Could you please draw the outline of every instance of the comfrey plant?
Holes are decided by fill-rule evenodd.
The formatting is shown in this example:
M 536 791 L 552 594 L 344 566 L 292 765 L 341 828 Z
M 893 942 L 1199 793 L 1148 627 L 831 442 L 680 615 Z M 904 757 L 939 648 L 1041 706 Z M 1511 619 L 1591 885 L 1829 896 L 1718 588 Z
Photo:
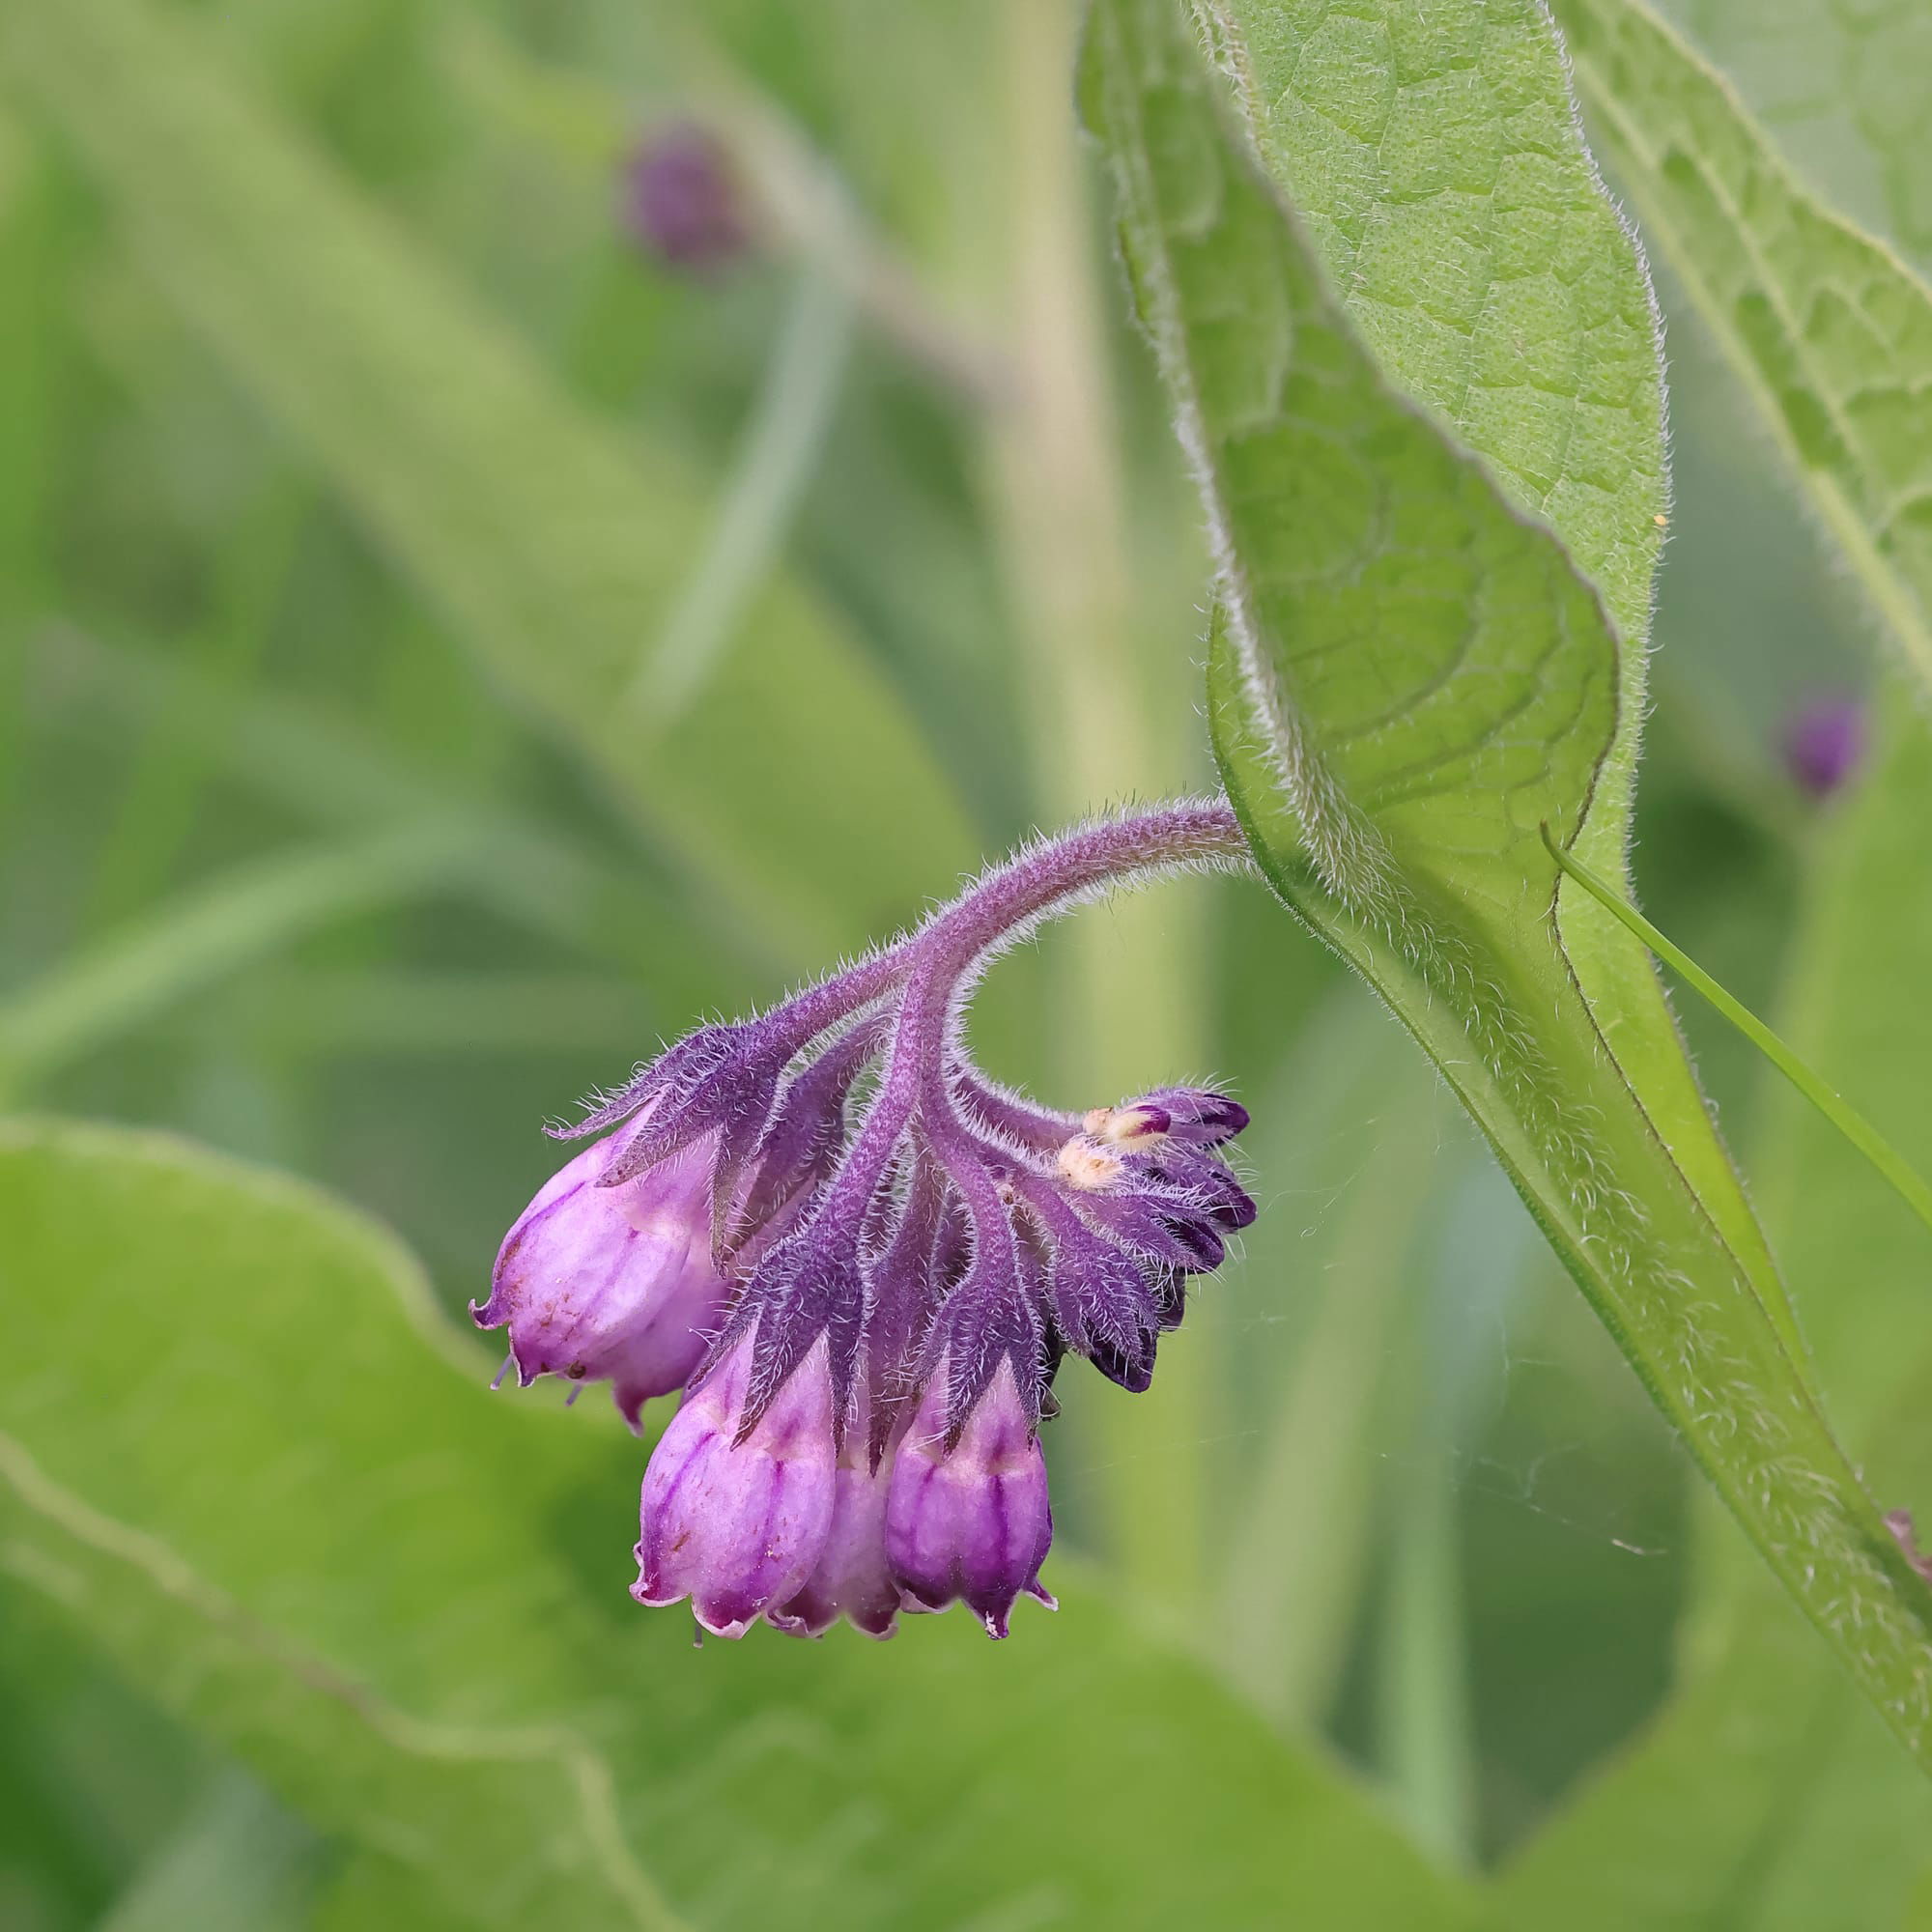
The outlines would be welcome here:
M 1256 1208 L 1218 1151 L 1248 1117 L 1223 1093 L 1177 1086 L 1073 1116 L 994 1084 L 970 1059 L 961 1021 L 968 993 L 987 961 L 1045 919 L 1119 883 L 1173 868 L 1245 864 L 1245 843 L 1225 803 L 1193 800 L 1107 820 L 1027 849 L 891 946 L 752 1020 L 700 1028 L 559 1137 L 603 1135 L 540 1191 L 504 1241 L 479 1326 L 507 1326 L 517 1376 L 606 1381 L 634 1428 L 648 1398 L 686 1390 L 643 1477 L 637 1599 L 651 1605 L 690 1600 L 703 1629 L 736 1638 L 758 1621 L 817 1636 L 841 1615 L 875 1637 L 892 1634 L 899 1610 L 940 1610 L 961 1599 L 999 1638 L 1021 1593 L 1053 1604 L 1038 1578 L 1053 1528 L 1039 1433 L 1059 1363 L 1069 1350 L 1131 1391 L 1150 1385 L 1159 1337 L 1181 1321 L 1186 1276 L 1211 1270 Z

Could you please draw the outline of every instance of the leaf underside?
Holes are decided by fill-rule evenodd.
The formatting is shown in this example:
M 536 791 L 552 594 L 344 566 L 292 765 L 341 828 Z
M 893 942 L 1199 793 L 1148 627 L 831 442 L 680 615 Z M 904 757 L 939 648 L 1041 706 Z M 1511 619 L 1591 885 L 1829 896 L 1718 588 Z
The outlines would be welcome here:
M 1387 377 L 1479 458 L 1506 499 L 1550 526 L 1602 599 L 1618 640 L 1616 734 L 1598 765 L 1574 843 L 1578 856 L 1630 892 L 1626 858 L 1645 693 L 1652 580 L 1669 509 L 1658 318 L 1640 253 L 1610 203 L 1580 136 L 1561 51 L 1541 0 L 1370 0 L 1344 10 L 1274 0 L 1195 0 L 1263 163 L 1294 208 L 1339 302 Z M 1557 887 L 1570 969 L 1626 1074 L 1692 1190 L 1752 1272 L 1795 1353 L 1801 1348 L 1769 1250 L 1707 1113 L 1647 956 L 1587 895 L 1566 880 Z

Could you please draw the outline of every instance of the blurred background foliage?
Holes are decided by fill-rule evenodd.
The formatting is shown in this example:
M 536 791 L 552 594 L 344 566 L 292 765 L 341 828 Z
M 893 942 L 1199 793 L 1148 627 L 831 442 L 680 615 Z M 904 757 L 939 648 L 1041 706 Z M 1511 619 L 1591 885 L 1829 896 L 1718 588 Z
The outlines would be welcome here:
M 1074 9 L 1061 0 L 720 0 L 702 11 L 627 0 L 11 0 L 0 40 L 0 1081 L 8 1106 L 161 1126 L 324 1183 L 398 1230 L 452 1312 L 482 1289 L 498 1236 L 555 1159 L 535 1129 L 708 1011 L 743 1009 L 901 923 L 1036 825 L 1209 780 L 1196 684 L 1206 558 L 1151 367 L 1129 336 L 1066 98 Z M 1507 1867 L 1526 1900 L 1564 1831 L 1526 1848 L 1595 1765 L 1668 1744 L 1677 1663 L 1716 1640 L 1686 1605 L 1729 1553 L 1675 1446 L 1492 1167 L 1387 1021 L 1253 886 L 1191 881 L 1085 915 L 998 969 L 974 1018 L 993 1068 L 1077 1108 L 1179 1074 L 1229 1076 L 1256 1114 L 1250 1159 L 1264 1212 L 1242 1257 L 1207 1284 L 1148 1398 L 1069 1377 L 1049 1446 L 1063 1531 L 1129 1611 L 1115 1695 L 1136 1696 L 1135 1641 L 1191 1655 L 1285 1734 L 1323 1739 L 1448 1866 Z M 1677 498 L 1661 595 L 1636 867 L 1649 913 L 1754 1007 L 1776 1009 L 1808 899 L 1831 889 L 1845 805 L 1806 795 L 1779 753 L 1793 712 L 1867 682 L 1862 623 L 1768 465 L 1728 379 L 1688 320 L 1669 333 Z M 328 1846 L 224 1751 L 179 1724 L 11 1570 L 0 1574 L 0 1924 L 23 1929 L 304 1924 Z M 1917 11 L 1697 0 L 1680 14 L 1820 183 L 1923 266 L 1932 247 L 1932 147 L 1899 145 Z M 713 133 L 751 228 L 745 249 L 703 270 L 667 260 L 638 233 L 625 184 L 638 148 L 696 123 Z M 1769 1139 L 1756 1066 L 1701 1010 L 1684 1011 L 1709 1091 L 1754 1178 Z M 1118 1826 L 1122 1793 L 1056 1787 L 1020 1748 L 997 1772 L 1065 1838 Z M 1719 1875 L 1706 1918 L 1606 1905 L 1603 1923 L 1772 1923 Z M 840 1694 L 917 1729 L 870 1652 L 839 1662 Z M 961 1662 L 983 1698 L 1023 1694 L 1008 1655 L 1043 1640 L 1024 1617 L 1011 1646 Z M 1781 1125 L 1780 1235 L 1819 1161 Z M 642 1464 L 598 1404 L 573 1417 L 608 1464 Z M 1788 1923 L 1900 1924 L 1918 1865 L 1900 1858 L 1882 1912 Z M 1882 1739 L 1837 1800 L 1896 1787 Z M 1830 1238 L 1798 1278 L 1833 1287 Z M 1916 1791 L 1883 1814 L 1923 1831 Z M 355 1924 L 354 1870 L 330 1895 Z

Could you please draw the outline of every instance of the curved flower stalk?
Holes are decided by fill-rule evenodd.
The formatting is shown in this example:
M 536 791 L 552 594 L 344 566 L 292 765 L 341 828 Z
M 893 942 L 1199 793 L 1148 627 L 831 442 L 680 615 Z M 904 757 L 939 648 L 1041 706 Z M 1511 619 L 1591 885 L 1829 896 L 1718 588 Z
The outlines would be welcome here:
M 700 1029 L 660 1056 L 562 1137 L 602 1136 L 542 1189 L 505 1239 L 479 1326 L 507 1326 L 518 1377 L 605 1380 L 635 1428 L 643 1400 L 683 1386 L 687 1398 L 652 1454 L 643 1481 L 637 1598 L 653 1605 L 689 1599 L 703 1629 L 735 1638 L 758 1622 L 814 1636 L 841 1617 L 876 1637 L 893 1634 L 899 1611 L 939 1611 L 962 1600 L 997 1638 L 1023 1593 L 1052 1604 L 1039 1579 L 1053 1526 L 1039 1430 L 1063 1356 L 1077 1353 L 1130 1391 L 1150 1385 L 1159 1338 L 1181 1321 L 1186 1277 L 1212 1269 L 1256 1210 L 1220 1151 L 1248 1121 L 1239 1104 L 1211 1089 L 1171 1087 L 1074 1116 L 996 1085 L 972 1064 L 962 1030 L 966 998 L 987 961 L 1043 920 L 1115 885 L 1173 868 L 1245 864 L 1246 848 L 1230 809 L 1220 801 L 1187 801 L 1099 822 L 1023 851 L 897 942 L 757 1017 Z

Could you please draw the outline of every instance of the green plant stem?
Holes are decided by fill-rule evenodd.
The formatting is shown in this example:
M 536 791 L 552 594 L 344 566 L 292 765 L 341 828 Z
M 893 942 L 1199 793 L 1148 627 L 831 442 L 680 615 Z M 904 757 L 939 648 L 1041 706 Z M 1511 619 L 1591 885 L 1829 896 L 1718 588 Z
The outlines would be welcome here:
M 1376 1722 L 1380 1765 L 1417 1839 L 1444 1859 L 1466 1863 L 1473 1833 L 1474 1763 L 1469 1707 L 1463 1589 L 1451 1469 L 1451 1446 L 1435 1416 L 1422 1426 L 1412 1452 L 1416 1459 L 1397 1505 L 1379 1648 Z
M 1843 1096 L 1785 1044 L 1780 1037 L 1583 864 L 1557 846 L 1546 823 L 1542 828 L 1544 843 L 1560 868 L 1585 889 L 1760 1050 L 1777 1070 L 1863 1155 L 1928 1229 L 1932 1229 L 1932 1187 Z

